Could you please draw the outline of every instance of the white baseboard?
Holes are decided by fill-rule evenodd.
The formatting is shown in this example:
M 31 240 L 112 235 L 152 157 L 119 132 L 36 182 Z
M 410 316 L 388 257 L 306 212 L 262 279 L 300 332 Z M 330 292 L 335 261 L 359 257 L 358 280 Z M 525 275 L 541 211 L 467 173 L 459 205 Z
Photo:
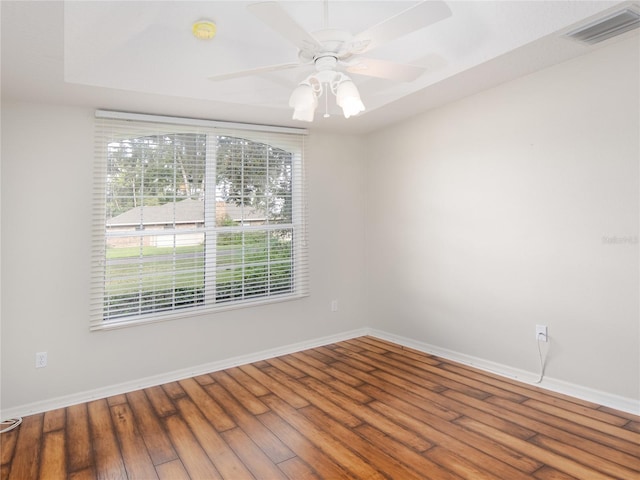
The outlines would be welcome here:
M 564 381 L 552 378 L 546 377 L 539 383 L 533 384 L 538 378 L 538 374 L 518 369 L 505 365 L 453 351 L 415 340 L 375 329 L 369 329 L 369 335 L 420 351 L 431 354 L 492 373 L 516 380 L 548 390 L 560 393 L 636 415 L 640 415 L 640 400 L 620 396 Z
M 2 419 L 15 418 L 39 413 L 163 384 L 233 367 L 334 343 L 362 336 L 369 335 L 420 351 L 431 354 L 526 383 L 531 384 L 538 378 L 536 374 L 446 349 L 376 329 L 362 328 L 275 348 L 204 364 L 92 390 L 45 400 L 3 410 L 0 415 Z M 538 386 L 545 389 L 561 393 L 626 412 L 640 415 L 640 400 L 631 399 L 551 378 L 545 378 Z
M 184 379 L 203 374 L 226 369 L 300 351 L 330 344 L 370 334 L 369 328 L 363 328 L 274 348 L 182 369 L 96 389 L 44 400 L 8 409 L 3 409 L 0 415 L 1 419 L 17 418 L 91 401 Z

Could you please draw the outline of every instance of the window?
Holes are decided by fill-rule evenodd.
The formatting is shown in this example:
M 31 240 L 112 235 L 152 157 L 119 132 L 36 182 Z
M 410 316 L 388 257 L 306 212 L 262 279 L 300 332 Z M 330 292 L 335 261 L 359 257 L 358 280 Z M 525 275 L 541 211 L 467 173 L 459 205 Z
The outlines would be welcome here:
M 96 115 L 96 167 L 91 328 L 98 329 L 166 319 L 199 313 L 297 298 L 308 294 L 303 157 L 303 135 L 295 129 L 226 124 L 214 122 L 98 111 Z

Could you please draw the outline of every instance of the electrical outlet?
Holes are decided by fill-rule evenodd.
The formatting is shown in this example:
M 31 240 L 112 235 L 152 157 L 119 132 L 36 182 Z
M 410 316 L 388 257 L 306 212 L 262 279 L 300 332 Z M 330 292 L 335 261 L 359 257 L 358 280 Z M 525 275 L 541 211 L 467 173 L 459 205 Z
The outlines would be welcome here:
M 36 362 L 35 367 L 38 368 L 43 368 L 47 366 L 47 352 L 37 352 L 36 355 Z
M 536 325 L 536 340 L 542 341 L 544 342 L 548 342 L 548 330 L 546 325 Z
M 334 312 L 338 311 L 338 300 L 332 300 L 331 303 L 331 311 Z

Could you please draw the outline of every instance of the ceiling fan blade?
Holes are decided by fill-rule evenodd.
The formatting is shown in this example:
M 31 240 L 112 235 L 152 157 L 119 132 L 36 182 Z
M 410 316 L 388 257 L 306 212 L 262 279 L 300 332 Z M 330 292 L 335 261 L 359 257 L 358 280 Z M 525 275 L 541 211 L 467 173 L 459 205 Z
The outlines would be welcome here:
M 428 69 L 423 67 L 398 63 L 382 60 L 358 57 L 347 69 L 349 73 L 404 82 L 410 82 L 416 79 Z
M 307 63 L 286 63 L 260 67 L 252 69 L 210 76 L 208 79 L 214 81 L 220 81 L 249 76 L 278 71 L 282 70 L 295 69 L 295 68 L 307 66 Z
M 255 3 L 247 7 L 251 12 L 266 24 L 286 39 L 293 43 L 301 52 L 315 52 L 322 49 L 321 43 L 303 28 L 281 7 L 279 3 L 270 1 L 270 2 Z
M 418 30 L 449 17 L 452 13 L 446 3 L 440 0 L 429 0 L 420 3 L 365 30 L 354 37 L 354 45 L 360 45 L 358 50 L 353 53 L 364 53 L 384 44 Z

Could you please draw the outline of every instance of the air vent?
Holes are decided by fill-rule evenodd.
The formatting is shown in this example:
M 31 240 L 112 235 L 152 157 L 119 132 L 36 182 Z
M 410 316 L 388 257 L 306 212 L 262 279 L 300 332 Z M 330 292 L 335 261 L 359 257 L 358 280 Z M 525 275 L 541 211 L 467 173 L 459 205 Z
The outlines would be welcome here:
M 593 45 L 631 30 L 638 28 L 640 25 L 640 14 L 630 9 L 625 9 L 585 26 L 566 34 L 567 37 L 585 43 Z

